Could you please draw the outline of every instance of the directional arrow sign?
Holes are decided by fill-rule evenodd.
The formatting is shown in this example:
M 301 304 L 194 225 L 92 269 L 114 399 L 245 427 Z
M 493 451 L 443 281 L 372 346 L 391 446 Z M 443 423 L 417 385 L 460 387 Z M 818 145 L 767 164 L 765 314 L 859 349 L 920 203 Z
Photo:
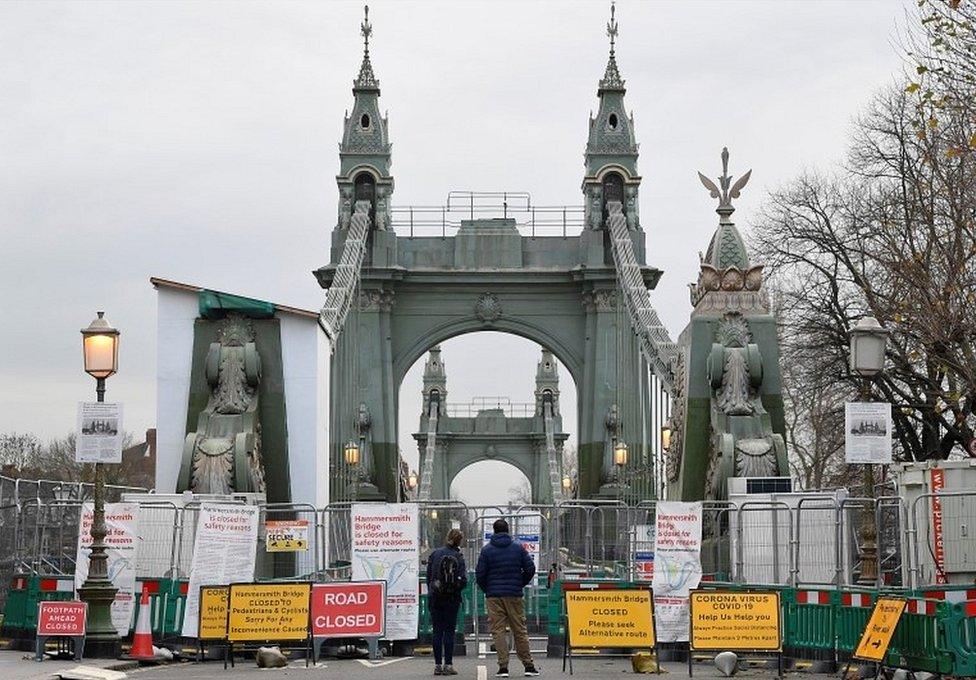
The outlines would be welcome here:
M 859 644 L 854 654 L 854 658 L 867 661 L 882 662 L 886 654 L 892 637 L 902 614 L 907 604 L 907 600 L 899 598 L 883 597 L 878 599 L 863 633 Z

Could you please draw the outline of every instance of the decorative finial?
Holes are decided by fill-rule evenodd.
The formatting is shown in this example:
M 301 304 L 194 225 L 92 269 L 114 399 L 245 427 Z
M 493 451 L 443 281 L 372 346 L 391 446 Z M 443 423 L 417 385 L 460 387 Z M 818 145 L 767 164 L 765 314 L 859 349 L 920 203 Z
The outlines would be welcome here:
M 379 84 L 374 75 L 370 60 L 369 51 L 369 40 L 373 30 L 372 26 L 368 18 L 368 5 L 364 5 L 364 18 L 361 24 L 361 34 L 364 40 L 364 52 L 363 59 L 358 77 L 354 82 L 354 88 L 378 90 Z
M 369 49 L 369 39 L 372 32 L 372 27 L 369 22 L 368 15 L 369 10 L 368 5 L 364 5 L 364 19 L 361 25 L 361 33 L 364 39 L 364 54 L 368 59 Z
M 698 172 L 699 180 L 709 191 L 711 198 L 719 198 L 719 205 L 716 211 L 720 216 L 720 224 L 731 224 L 730 218 L 735 209 L 732 205 L 731 201 L 738 198 L 751 176 L 751 168 L 733 184 L 728 172 L 729 153 L 727 147 L 723 147 L 721 155 L 722 163 L 722 174 L 719 178 L 719 187 L 702 173 Z
M 611 8 L 610 19 L 607 24 L 606 32 L 610 40 L 610 45 L 609 58 L 603 79 L 600 82 L 599 87 L 600 91 L 611 90 L 624 91 L 624 82 L 620 75 L 615 58 L 615 41 L 619 31 L 617 22 L 615 16 L 615 3 L 611 2 Z
M 611 16 L 610 20 L 607 24 L 607 34 L 610 39 L 610 56 L 613 57 L 615 53 L 615 39 L 618 34 L 618 26 L 615 17 L 615 2 L 611 1 Z

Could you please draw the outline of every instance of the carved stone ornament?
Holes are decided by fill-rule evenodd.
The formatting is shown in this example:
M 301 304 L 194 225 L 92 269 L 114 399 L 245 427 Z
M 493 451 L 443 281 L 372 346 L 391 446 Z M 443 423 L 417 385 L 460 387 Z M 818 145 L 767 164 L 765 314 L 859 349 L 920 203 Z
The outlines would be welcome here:
M 390 290 L 381 290 L 372 289 L 368 290 L 361 290 L 359 298 L 359 310 L 363 312 L 390 312 L 395 304 L 395 292 Z
M 617 301 L 617 294 L 615 290 L 596 290 L 582 293 L 581 298 L 581 302 L 584 308 L 587 312 L 600 311 L 612 311 L 616 309 Z
M 490 323 L 499 319 L 502 315 L 502 309 L 501 304 L 497 296 L 492 293 L 484 293 L 478 297 L 475 306 L 475 314 L 483 323 Z
M 261 431 L 258 406 L 258 388 L 261 378 L 261 361 L 255 345 L 255 335 L 250 321 L 239 314 L 230 314 L 221 322 L 217 334 L 217 342 L 211 343 L 205 361 L 205 376 L 211 391 L 206 407 L 199 413 L 195 430 L 185 438 L 179 486 L 197 493 L 214 494 L 227 494 L 235 492 L 263 492 L 265 488 L 263 464 L 261 458 Z
M 684 348 L 679 348 L 672 363 L 672 374 L 674 378 L 669 425 L 671 429 L 669 448 L 666 454 L 666 470 L 667 480 L 672 483 L 678 481 L 683 452 L 683 437 L 685 422 L 686 371 L 685 366 L 685 352 Z

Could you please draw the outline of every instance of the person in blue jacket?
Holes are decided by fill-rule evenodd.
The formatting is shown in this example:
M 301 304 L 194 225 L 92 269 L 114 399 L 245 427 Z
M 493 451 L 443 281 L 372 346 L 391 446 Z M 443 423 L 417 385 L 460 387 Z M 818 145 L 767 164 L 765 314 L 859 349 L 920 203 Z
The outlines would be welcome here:
M 456 675 L 457 671 L 453 667 L 453 651 L 459 610 L 462 600 L 462 594 L 468 583 L 465 561 L 460 549 L 463 539 L 463 533 L 457 529 L 450 529 L 444 546 L 433 551 L 427 560 L 428 609 L 430 613 L 433 630 L 433 651 L 435 662 L 434 675 Z
M 506 628 L 510 628 L 513 634 L 517 656 L 524 666 L 526 676 L 539 675 L 532 658 L 529 645 L 523 599 L 523 588 L 531 582 L 535 574 L 535 566 L 525 547 L 512 539 L 507 521 L 498 518 L 493 525 L 493 535 L 481 551 L 476 569 L 477 585 L 485 593 L 490 629 L 497 654 L 499 667 L 497 677 L 509 677 L 508 664 L 510 655 Z

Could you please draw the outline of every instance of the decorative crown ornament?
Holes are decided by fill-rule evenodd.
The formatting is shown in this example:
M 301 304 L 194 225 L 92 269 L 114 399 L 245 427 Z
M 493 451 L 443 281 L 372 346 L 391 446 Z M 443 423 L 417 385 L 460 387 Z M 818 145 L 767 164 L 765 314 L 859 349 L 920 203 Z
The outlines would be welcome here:
M 751 177 L 751 168 L 732 185 L 732 179 L 728 174 L 728 167 L 729 153 L 727 147 L 723 147 L 721 155 L 723 170 L 723 174 L 719 178 L 720 187 L 699 171 L 698 176 L 701 182 L 709 191 L 711 198 L 719 198 L 719 205 L 716 211 L 720 216 L 720 224 L 731 224 L 730 218 L 735 209 L 732 205 L 732 199 L 738 198 Z

